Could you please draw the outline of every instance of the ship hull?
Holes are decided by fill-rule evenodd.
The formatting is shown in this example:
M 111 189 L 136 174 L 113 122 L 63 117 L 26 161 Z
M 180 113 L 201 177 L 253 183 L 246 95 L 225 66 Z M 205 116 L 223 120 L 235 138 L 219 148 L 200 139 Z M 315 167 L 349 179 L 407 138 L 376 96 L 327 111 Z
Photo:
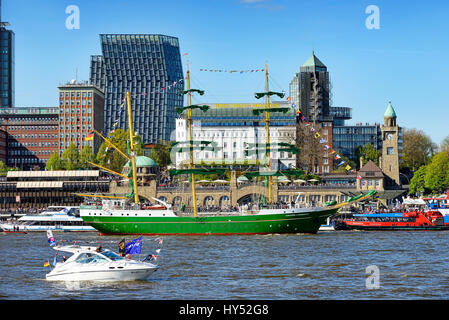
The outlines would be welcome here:
M 208 235 L 261 234 L 282 233 L 316 233 L 329 216 L 337 212 L 338 209 L 317 208 L 319 209 L 299 210 L 293 209 L 279 210 L 281 212 L 260 214 L 232 215 L 200 215 L 196 217 L 192 216 L 176 216 L 164 217 L 160 216 L 150 217 L 146 217 L 136 214 L 138 216 L 124 216 L 120 213 L 111 214 L 111 211 L 103 215 L 101 210 L 89 211 L 90 212 L 81 210 L 81 216 L 85 222 L 95 228 L 103 235 L 111 235 L 115 234 L 124 235 Z

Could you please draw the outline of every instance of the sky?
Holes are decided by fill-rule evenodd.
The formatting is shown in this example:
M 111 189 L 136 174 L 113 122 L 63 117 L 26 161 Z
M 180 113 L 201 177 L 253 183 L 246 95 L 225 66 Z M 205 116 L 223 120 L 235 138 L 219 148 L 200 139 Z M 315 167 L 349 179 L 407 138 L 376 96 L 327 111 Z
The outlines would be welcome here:
M 403 127 L 421 130 L 438 144 L 449 134 L 448 124 L 449 106 L 448 98 L 449 2 L 445 0 L 414 1 L 354 0 L 323 0 L 317 1 L 285 0 L 165 0 L 2 0 L 2 20 L 11 23 L 9 28 L 15 32 L 15 107 L 58 106 L 58 86 L 73 79 L 89 80 L 90 55 L 101 54 L 99 33 L 163 34 L 178 37 L 182 56 L 184 74 L 188 58 L 192 88 L 205 89 L 205 95 L 198 97 L 194 103 L 242 103 L 261 102 L 254 98 L 254 93 L 265 89 L 265 76 L 262 72 L 250 73 L 206 73 L 199 69 L 232 69 L 236 70 L 261 69 L 268 65 L 270 90 L 289 92 L 289 84 L 300 67 L 313 52 L 327 66 L 332 84 L 332 106 L 352 107 L 352 119 L 347 124 L 383 122 L 383 115 L 390 100 L 396 112 L 398 124 Z M 79 28 L 68 29 L 65 22 L 73 12 L 66 13 L 66 9 L 73 4 L 79 9 Z M 377 7 L 376 12 L 368 10 L 370 5 Z M 367 24 L 379 27 L 368 28 Z

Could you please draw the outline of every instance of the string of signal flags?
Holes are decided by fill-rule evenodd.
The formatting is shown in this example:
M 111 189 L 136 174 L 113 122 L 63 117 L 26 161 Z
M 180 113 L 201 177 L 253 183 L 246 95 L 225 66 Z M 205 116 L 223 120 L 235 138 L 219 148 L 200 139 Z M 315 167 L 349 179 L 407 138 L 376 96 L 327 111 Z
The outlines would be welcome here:
M 310 127 L 309 132 L 314 134 L 314 139 L 319 139 L 319 143 L 323 145 L 323 150 L 328 151 L 330 155 L 333 155 L 334 160 L 342 160 L 335 166 L 339 167 L 345 164 L 346 162 L 345 160 L 341 159 L 341 156 L 328 144 L 326 139 L 322 138 L 320 134 L 312 125 L 312 123 L 308 122 L 306 118 L 302 113 L 300 109 L 296 107 L 297 106 L 293 103 L 292 102 L 291 107 L 296 110 L 296 115 L 297 121 L 302 121 L 306 127 Z M 354 170 L 349 164 L 346 164 L 345 169 L 347 172 L 351 173 L 355 172 L 355 168 Z M 287 101 L 291 102 L 290 101 L 290 98 L 288 96 Z

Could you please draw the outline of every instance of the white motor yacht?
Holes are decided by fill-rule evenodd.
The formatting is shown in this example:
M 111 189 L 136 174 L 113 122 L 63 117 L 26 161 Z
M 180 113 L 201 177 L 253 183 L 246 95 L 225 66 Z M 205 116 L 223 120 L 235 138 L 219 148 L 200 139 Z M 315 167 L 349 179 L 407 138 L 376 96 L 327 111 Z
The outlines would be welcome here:
M 8 232 L 12 231 L 29 232 L 37 231 L 44 232 L 48 230 L 68 232 L 73 231 L 77 232 L 84 231 L 96 231 L 93 227 L 85 224 L 79 214 L 79 207 L 65 206 L 49 206 L 46 210 L 38 214 L 31 214 L 25 215 L 18 219 L 19 220 L 0 224 L 1 228 Z
M 57 262 L 53 269 L 46 276 L 46 280 L 51 281 L 82 281 L 86 280 L 95 281 L 123 281 L 142 280 L 148 277 L 160 267 L 149 262 L 138 261 L 122 257 L 110 250 L 104 249 L 98 252 L 95 247 L 88 246 L 69 245 L 65 246 L 54 246 L 53 249 L 74 254 L 63 262 Z

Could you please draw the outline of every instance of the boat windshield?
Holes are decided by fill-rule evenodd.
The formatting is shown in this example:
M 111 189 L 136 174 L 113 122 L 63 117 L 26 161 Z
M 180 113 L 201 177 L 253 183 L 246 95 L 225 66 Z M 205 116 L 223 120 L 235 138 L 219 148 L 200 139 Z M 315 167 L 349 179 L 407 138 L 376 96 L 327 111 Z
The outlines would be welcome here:
M 111 251 L 105 251 L 100 253 L 104 254 L 103 255 L 110 259 L 114 261 L 121 260 L 125 259 L 124 258 L 115 253 Z
M 77 257 L 75 261 L 78 263 L 86 264 L 89 263 L 94 263 L 107 262 L 107 260 L 103 257 L 100 255 L 99 255 L 92 253 L 82 253 Z

